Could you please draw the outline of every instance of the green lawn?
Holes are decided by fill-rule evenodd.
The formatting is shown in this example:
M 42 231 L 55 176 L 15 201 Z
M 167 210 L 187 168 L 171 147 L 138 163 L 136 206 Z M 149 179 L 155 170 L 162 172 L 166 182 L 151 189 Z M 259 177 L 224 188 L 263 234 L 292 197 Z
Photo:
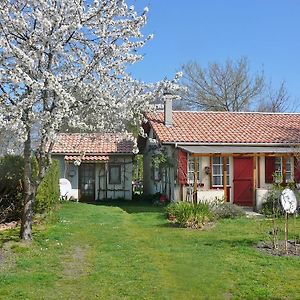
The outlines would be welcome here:
M 165 219 L 161 209 L 145 205 L 100 206 L 76 203 L 65 203 L 58 212 L 57 221 L 36 229 L 35 239 L 31 248 L 20 243 L 10 242 L 12 250 L 10 256 L 5 251 L 6 259 L 0 254 L 0 299 L 265 299 L 300 299 L 300 258 L 276 257 L 260 254 L 253 245 L 261 239 L 266 239 L 269 226 L 269 221 L 258 219 L 223 220 L 217 223 L 215 227 L 202 231 L 170 227 Z M 300 219 L 290 221 L 291 233 L 300 232 Z M 0 234 L 0 241 L 11 238 L 14 232 Z

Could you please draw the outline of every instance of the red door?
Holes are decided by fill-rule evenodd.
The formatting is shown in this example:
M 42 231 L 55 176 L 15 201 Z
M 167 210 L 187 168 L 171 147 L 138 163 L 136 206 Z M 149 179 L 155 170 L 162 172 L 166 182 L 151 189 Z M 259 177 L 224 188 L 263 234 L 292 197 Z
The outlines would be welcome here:
M 238 205 L 245 206 L 253 206 L 253 157 L 234 157 L 233 179 L 234 191 L 234 203 Z

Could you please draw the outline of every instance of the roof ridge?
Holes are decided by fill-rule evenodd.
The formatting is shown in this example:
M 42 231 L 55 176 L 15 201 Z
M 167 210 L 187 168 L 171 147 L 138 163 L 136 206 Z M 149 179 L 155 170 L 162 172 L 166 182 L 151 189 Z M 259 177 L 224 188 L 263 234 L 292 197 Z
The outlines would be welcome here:
M 241 112 L 233 111 L 235 112 L 229 111 L 193 111 L 177 110 L 173 110 L 173 113 L 184 113 L 203 114 L 249 114 L 268 115 L 300 115 L 300 112 L 266 112 L 248 111 L 239 111 Z M 163 109 L 159 111 L 153 112 L 154 114 L 157 113 L 163 113 Z

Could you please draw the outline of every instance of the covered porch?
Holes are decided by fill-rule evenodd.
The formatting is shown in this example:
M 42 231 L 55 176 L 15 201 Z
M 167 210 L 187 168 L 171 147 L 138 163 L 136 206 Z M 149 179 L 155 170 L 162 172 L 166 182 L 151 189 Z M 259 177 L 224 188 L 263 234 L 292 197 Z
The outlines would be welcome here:
M 184 185 L 180 184 L 177 190 L 178 197 L 185 200 L 194 202 L 205 201 L 210 201 L 216 198 L 223 198 L 227 201 L 242 206 L 249 206 L 256 210 L 260 210 L 265 197 L 273 182 L 273 175 L 284 184 L 291 182 L 298 181 L 299 176 L 298 165 L 296 157 L 296 151 L 290 147 L 252 146 L 238 145 L 239 146 L 182 145 L 178 145 L 178 150 L 187 153 L 187 172 L 188 184 Z
M 82 202 L 88 202 L 99 201 L 109 199 L 132 199 L 132 186 L 131 182 L 132 174 L 132 160 L 131 156 L 109 156 L 95 155 L 93 156 L 86 156 L 82 157 L 78 156 L 65 156 L 64 159 L 64 177 L 70 181 L 72 186 L 72 196 Z

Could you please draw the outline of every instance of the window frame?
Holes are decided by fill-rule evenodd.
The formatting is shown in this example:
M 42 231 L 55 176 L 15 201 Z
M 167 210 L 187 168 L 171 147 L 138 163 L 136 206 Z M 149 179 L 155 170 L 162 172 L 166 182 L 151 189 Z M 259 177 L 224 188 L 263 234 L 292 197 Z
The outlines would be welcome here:
M 292 162 L 291 157 L 286 157 L 286 182 L 292 182 L 293 180 L 292 166 Z M 275 158 L 274 165 L 275 163 L 274 167 L 275 171 L 274 172 L 275 174 L 279 174 L 281 177 L 282 179 L 283 175 L 283 171 L 282 162 L 283 157 L 281 156 L 276 156 Z
M 201 157 L 195 157 L 188 154 L 187 161 L 187 183 L 191 185 L 192 184 L 194 184 L 194 180 L 195 160 L 198 161 L 197 184 L 200 184 L 202 179 L 201 173 L 202 163 Z M 193 166 L 192 170 L 191 167 L 191 166 Z
M 108 168 L 109 170 L 109 184 L 120 184 L 122 183 L 121 178 L 121 164 L 113 163 L 114 164 L 109 164 Z M 112 170 L 113 168 L 117 168 L 118 170 L 118 181 L 112 181 L 112 175 L 111 177 Z
M 211 183 L 212 187 L 224 187 L 223 184 L 223 156 L 212 156 L 211 159 L 212 170 L 211 171 Z M 231 183 L 230 164 L 230 159 L 229 157 L 225 157 L 227 158 L 227 183 L 226 187 L 230 187 L 231 186 L 230 182 Z M 220 178 L 220 180 L 221 184 L 215 184 L 214 182 L 214 178 Z M 219 171 L 222 171 L 219 173 L 215 174 L 215 170 L 214 166 L 218 166 Z M 218 158 L 219 160 L 219 162 L 218 163 L 214 163 L 214 158 Z

